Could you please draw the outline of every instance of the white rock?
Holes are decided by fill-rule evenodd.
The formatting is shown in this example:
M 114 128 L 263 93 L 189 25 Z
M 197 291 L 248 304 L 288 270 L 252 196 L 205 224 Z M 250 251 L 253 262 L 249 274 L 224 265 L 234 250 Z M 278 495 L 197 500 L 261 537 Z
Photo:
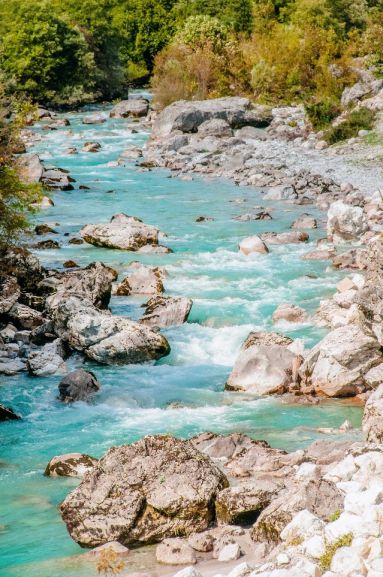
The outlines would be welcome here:
M 294 516 L 290 523 L 281 531 L 280 536 L 283 541 L 291 541 L 297 537 L 306 538 L 315 534 L 321 534 L 326 524 L 320 519 L 307 510 L 302 510 Z
M 192 565 L 181 570 L 174 575 L 174 577 L 202 577 L 201 573 L 194 567 Z
M 366 575 L 367 572 L 365 564 L 363 560 L 355 549 L 351 547 L 342 547 L 336 551 L 333 557 L 331 564 L 331 570 L 342 575 L 342 577 L 352 577 L 358 572 L 362 575 Z
M 340 481 L 351 481 L 352 477 L 357 471 L 357 467 L 353 455 L 349 455 L 346 457 L 331 469 L 325 476 L 326 479 L 332 481 L 336 483 Z
M 325 551 L 326 547 L 326 543 L 324 537 L 320 535 L 314 535 L 302 543 L 301 546 L 305 554 L 315 559 L 319 559 Z
M 318 478 L 320 475 L 320 469 L 316 464 L 308 462 L 305 462 L 301 464 L 296 472 L 295 476 L 298 478 L 303 479 Z
M 254 236 L 248 237 L 242 240 L 239 245 L 239 249 L 242 254 L 247 255 L 254 253 L 266 254 L 270 251 L 266 245 L 259 236 L 255 235 Z
M 180 565 L 193 564 L 197 562 L 195 551 L 190 546 L 187 542 L 179 538 L 167 538 L 156 547 L 156 560 L 160 563 L 170 565 Z
M 218 557 L 218 561 L 222 562 L 226 562 L 239 559 L 241 555 L 241 549 L 238 543 L 232 543 L 225 545 L 220 551 Z
M 253 569 L 247 562 L 244 562 L 234 568 L 228 573 L 227 577 L 245 577 L 251 573 Z
M 280 566 L 286 565 L 290 563 L 290 557 L 285 553 L 280 553 L 277 557 L 276 562 L 277 560 L 277 565 Z
M 352 493 L 348 493 L 345 498 L 344 505 L 344 510 L 350 513 L 357 515 L 362 515 L 368 506 L 382 503 L 383 499 L 383 485 L 381 486 L 376 486 L 361 492 Z
M 328 239 L 337 244 L 353 240 L 357 240 L 368 228 L 368 226 L 365 213 L 361 207 L 354 206 L 345 204 L 343 201 L 339 200 L 331 204 L 328 212 L 327 231 Z

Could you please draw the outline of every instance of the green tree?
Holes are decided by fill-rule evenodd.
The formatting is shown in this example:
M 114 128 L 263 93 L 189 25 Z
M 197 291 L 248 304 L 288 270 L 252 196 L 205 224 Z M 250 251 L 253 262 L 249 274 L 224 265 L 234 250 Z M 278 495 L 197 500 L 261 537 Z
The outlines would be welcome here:
M 175 6 L 173 11 L 177 22 L 181 25 L 189 16 L 206 15 L 218 18 L 224 24 L 231 30 L 236 33 L 244 32 L 249 34 L 252 30 L 253 17 L 253 2 L 250 0 L 179 0 Z

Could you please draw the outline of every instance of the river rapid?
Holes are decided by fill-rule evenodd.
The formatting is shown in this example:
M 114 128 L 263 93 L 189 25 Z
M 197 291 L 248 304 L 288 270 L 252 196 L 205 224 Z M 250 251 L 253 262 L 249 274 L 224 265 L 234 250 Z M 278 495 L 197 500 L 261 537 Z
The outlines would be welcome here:
M 38 153 L 45 164 L 68 169 L 75 180 L 73 191 L 54 193 L 53 198 L 55 205 L 34 217 L 37 222 L 51 224 L 60 233 L 52 237 L 63 245 L 60 249 L 35 251 L 44 266 L 61 269 L 64 261 L 72 258 L 80 267 L 98 259 L 116 269 L 122 279 L 129 263 L 134 260 L 166 267 L 165 293 L 193 298 L 193 308 L 187 324 L 164 331 L 172 350 L 170 355 L 155 364 L 115 367 L 86 363 L 104 387 L 91 403 L 63 406 L 56 398 L 60 377 L 0 376 L 1 402 L 12 407 L 23 416 L 23 421 L 2 423 L 0 429 L 0 577 L 92 577 L 96 572 L 79 567 L 75 557 L 84 552 L 70 538 L 58 512 L 57 505 L 78 481 L 71 479 L 53 479 L 42 476 L 45 466 L 52 456 L 69 452 L 81 452 L 100 457 L 111 445 L 131 442 L 147 434 L 167 433 L 186 438 L 203 431 L 222 433 L 241 432 L 288 450 L 304 447 L 324 435 L 317 428 L 339 427 L 346 418 L 357 428 L 353 434 L 357 439 L 362 409 L 340 401 L 304 406 L 284 403 L 278 398 L 255 398 L 236 393 L 224 392 L 224 385 L 243 341 L 252 329 L 277 330 L 294 338 L 303 338 L 307 347 L 312 347 L 325 333 L 309 323 L 297 325 L 272 325 L 271 314 L 280 303 L 298 304 L 313 314 L 321 299 L 331 295 L 343 273 L 332 270 L 327 261 L 304 261 L 302 255 L 315 247 L 317 239 L 325 236 L 325 215 L 312 208 L 264 199 L 258 190 L 215 179 L 184 181 L 163 170 L 140 171 L 133 161 L 117 167 L 115 162 L 130 143 L 142 147 L 149 136 L 149 130 L 130 131 L 136 125 L 131 120 L 109 119 L 103 125 L 84 125 L 81 120 L 89 111 L 65 114 L 72 125 L 50 132 L 37 125 L 32 128 L 40 137 L 29 150 Z M 145 255 L 67 243 L 87 223 L 104 222 L 119 211 L 139 217 L 145 222 L 158 227 L 168 235 L 162 242 L 173 250 L 173 254 Z M 310 232 L 310 242 L 273 247 L 268 255 L 242 256 L 238 251 L 238 241 L 245 237 L 267 231 L 284 232 L 298 216 L 307 211 L 318 218 L 318 229 Z M 136 319 L 142 314 L 141 306 L 146 299 L 134 297 L 112 297 L 111 311 Z M 272 214 L 274 220 L 241 222 L 232 218 L 253 211 L 262 206 Z M 102 150 L 93 154 L 80 151 L 86 141 L 99 141 Z M 83 364 L 82 358 L 74 356 L 67 362 L 71 369 Z M 67 155 L 67 147 L 78 147 L 79 154 Z M 212 217 L 212 221 L 194 222 L 201 215 Z

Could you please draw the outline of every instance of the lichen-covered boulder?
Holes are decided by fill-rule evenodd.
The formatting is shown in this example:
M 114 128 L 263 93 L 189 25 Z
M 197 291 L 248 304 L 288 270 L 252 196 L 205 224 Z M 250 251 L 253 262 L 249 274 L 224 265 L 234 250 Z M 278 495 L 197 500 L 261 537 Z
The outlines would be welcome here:
M 95 466 L 98 460 L 88 455 L 79 453 L 71 453 L 63 455 L 54 456 L 49 462 L 43 475 L 53 477 L 82 477 Z
M 132 251 L 134 251 L 146 245 L 158 245 L 158 240 L 159 230 L 155 227 L 144 223 L 138 218 L 122 214 L 112 216 L 110 223 L 92 224 L 85 225 L 81 230 L 81 237 L 88 243 L 97 246 Z
M 207 457 L 203 455 L 188 441 L 179 440 L 169 436 L 148 436 L 133 444 L 111 448 L 86 476 L 78 487 L 67 496 L 61 506 L 61 513 L 71 537 L 81 545 L 91 547 L 117 540 L 124 545 L 154 543 L 170 537 L 187 535 L 206 529 L 214 517 L 214 501 L 218 492 L 229 484 L 224 475 Z
M 256 395 L 278 394 L 286 392 L 288 386 L 294 382 L 299 364 L 299 357 L 291 348 L 294 342 L 290 338 L 274 333 L 252 332 L 248 337 L 242 347 L 225 387 L 227 390 L 242 391 Z

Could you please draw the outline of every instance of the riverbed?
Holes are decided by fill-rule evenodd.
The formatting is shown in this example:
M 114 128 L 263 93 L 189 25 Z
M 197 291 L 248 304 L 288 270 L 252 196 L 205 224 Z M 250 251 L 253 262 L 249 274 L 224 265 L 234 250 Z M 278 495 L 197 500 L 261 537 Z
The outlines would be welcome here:
M 313 249 L 318 239 L 325 236 L 325 214 L 311 207 L 265 200 L 259 190 L 216 179 L 182 180 L 161 169 L 141 170 L 134 161 L 118 166 L 116 161 L 129 144 L 143 147 L 150 132 L 130 120 L 108 119 L 103 125 L 84 125 L 81 120 L 89 111 L 66 114 L 71 126 L 50 131 L 37 124 L 32 128 L 39 138 L 28 151 L 38 153 L 46 165 L 67 169 L 75 180 L 73 191 L 53 193 L 54 206 L 35 215 L 36 223 L 49 223 L 58 233 L 54 238 L 62 248 L 35 252 L 45 267 L 62 269 L 64 261 L 72 259 L 81 267 L 99 259 L 116 269 L 121 280 L 133 260 L 166 268 L 165 294 L 188 296 L 194 301 L 188 324 L 163 331 L 171 346 L 171 355 L 154 364 L 113 367 L 86 363 L 102 384 L 102 390 L 91 403 L 64 406 L 57 401 L 57 386 L 61 377 L 0 376 L 1 402 L 11 406 L 24 417 L 22 421 L 1 423 L 0 470 L 0 577 L 72 577 L 80 575 L 78 565 L 60 561 L 83 553 L 69 536 L 56 506 L 77 482 L 72 479 L 50 479 L 42 475 L 51 456 L 69 452 L 81 452 L 99 457 L 112 445 L 134 441 L 146 434 L 168 433 L 185 438 L 203 431 L 222 433 L 241 432 L 287 450 L 302 448 L 325 435 L 317 429 L 337 428 L 348 418 L 357 430 L 349 434 L 357 439 L 362 409 L 340 401 L 331 401 L 318 405 L 285 404 L 278 398 L 256 398 L 224 391 L 224 385 L 243 341 L 251 330 L 277 330 L 291 337 L 304 339 L 305 347 L 311 347 L 326 333 L 308 322 L 297 325 L 272 325 L 271 315 L 280 303 L 297 304 L 313 314 L 322 299 L 332 295 L 343 273 L 333 269 L 328 261 L 302 260 L 303 254 Z M 144 222 L 158 226 L 167 236 L 160 242 L 173 250 L 173 254 L 143 255 L 68 243 L 85 223 L 107 222 L 112 215 L 121 212 L 140 217 Z M 238 242 L 247 236 L 268 231 L 286 231 L 302 212 L 309 212 L 318 219 L 318 230 L 309 230 L 309 243 L 273 246 L 269 254 L 244 256 L 238 252 Z M 145 297 L 112 297 L 111 311 L 135 319 L 140 316 Z M 262 209 L 269 211 L 273 220 L 237 221 L 235 217 Z M 81 152 L 86 141 L 99 141 L 102 149 L 96 153 Z M 74 356 L 67 362 L 70 369 L 83 365 L 82 358 Z M 77 147 L 79 154 L 67 154 L 68 147 Z M 198 216 L 206 216 L 214 219 L 196 223 Z M 109 107 L 97 110 L 108 114 Z

